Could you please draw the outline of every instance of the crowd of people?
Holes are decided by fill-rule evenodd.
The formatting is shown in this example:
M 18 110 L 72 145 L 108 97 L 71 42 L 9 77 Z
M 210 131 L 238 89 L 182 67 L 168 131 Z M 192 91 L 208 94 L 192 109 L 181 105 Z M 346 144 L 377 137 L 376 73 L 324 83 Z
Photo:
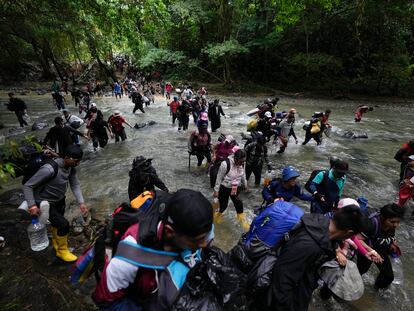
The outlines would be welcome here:
M 166 99 L 173 126 L 178 120 L 178 131 L 188 131 L 191 115 L 195 128 L 189 133 L 188 146 L 189 157 L 196 156 L 198 167 L 202 167 L 205 158 L 213 200 L 213 204 L 200 192 L 189 189 L 180 189 L 172 193 L 158 175 L 150 160 L 138 155 L 134 160 L 129 174 L 128 203 L 117 208 L 112 215 L 113 227 L 118 224 L 115 220 L 122 216 L 123 229 L 108 228 L 117 239 L 112 239 L 112 257 L 103 261 L 93 298 L 100 310 L 177 310 L 177 303 L 184 295 L 189 309 L 200 307 L 200 301 L 218 304 L 222 307 L 235 303 L 244 304 L 251 310 L 307 310 L 314 290 L 319 286 L 321 299 L 355 300 L 361 297 L 362 277 L 374 262 L 379 271 L 374 286 L 378 289 L 386 289 L 393 282 L 394 276 L 390 257 L 402 255 L 394 235 L 404 215 L 404 207 L 407 201 L 414 198 L 414 140 L 406 142 L 394 157 L 401 165 L 399 200 L 393 204 L 392 200 L 380 208 L 373 208 L 365 197 L 343 198 L 343 190 L 346 186 L 349 163 L 344 159 L 332 157 L 324 170 L 314 170 L 303 187 L 297 180 L 301 173 L 293 166 L 283 167 L 279 177 L 275 176 L 262 183 L 262 172 L 270 168 L 268 145 L 277 144 L 279 154 L 286 152 L 290 136 L 299 144 L 295 132 L 296 108 L 278 112 L 278 98 L 268 99 L 257 107 L 247 125 L 248 134 L 243 134 L 240 141 L 247 140 L 242 147 L 232 134 L 221 135 L 217 142 L 213 142 L 211 134 L 221 128 L 221 116 L 226 117 L 218 99 L 210 101 L 206 87 L 195 90 L 188 85 L 174 87 L 170 82 L 153 83 L 142 77 L 135 80 L 131 76 L 121 83 L 115 81 L 112 95 L 117 99 L 127 95 L 135 105 L 133 113 L 151 104 L 158 92 Z M 74 104 L 79 107 L 79 116 L 73 115 L 58 95 L 67 92 L 67 82 L 52 86 L 56 108 L 64 114 L 55 118 L 55 125 L 47 133 L 43 143 L 49 151 L 43 157 L 52 157 L 55 164 L 47 162 L 24 183 L 23 190 L 29 213 L 34 217 L 42 215 L 41 202 L 48 201 L 53 246 L 57 257 L 66 262 L 74 262 L 79 259 L 68 247 L 69 222 L 64 218 L 66 189 L 69 183 L 83 216 L 89 213 L 75 172 L 83 157 L 79 136 L 91 141 L 94 148 L 104 148 L 111 136 L 117 141 L 126 139 L 124 125 L 132 127 L 118 109 L 106 120 L 88 91 L 74 91 Z M 191 292 L 197 278 L 192 273 L 204 263 L 214 237 L 214 226 L 220 226 L 230 199 L 233 203 L 237 219 L 243 231 L 238 244 L 227 254 L 226 261 L 229 271 L 236 271 L 241 277 L 238 282 L 245 280 L 244 291 L 238 291 L 235 299 L 218 301 L 214 297 L 226 281 L 224 277 L 216 280 L 217 291 L 199 297 Z M 329 135 L 331 110 L 315 112 L 304 126 L 305 135 L 304 146 L 312 139 L 320 146 L 324 134 Z M 253 174 L 255 187 L 262 187 L 262 203 L 251 223 L 246 216 L 241 193 L 249 190 L 247 184 Z M 21 127 L 25 125 L 22 118 L 27 108 L 24 102 L 9 94 Z M 296 199 L 309 202 L 310 213 L 306 213 L 291 201 Z M 361 122 L 362 114 L 373 109 L 359 106 L 355 115 L 355 122 Z M 79 130 L 85 123 L 86 133 Z

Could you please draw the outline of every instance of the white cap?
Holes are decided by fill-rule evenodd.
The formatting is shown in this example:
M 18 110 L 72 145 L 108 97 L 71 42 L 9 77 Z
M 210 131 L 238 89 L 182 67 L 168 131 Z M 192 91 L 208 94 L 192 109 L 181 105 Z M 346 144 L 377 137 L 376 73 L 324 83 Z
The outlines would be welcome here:
M 410 160 L 414 160 L 414 155 L 411 155 L 407 158 Z
M 92 107 L 96 107 L 96 103 L 91 103 L 90 107 L 91 106 Z
M 271 113 L 272 112 L 268 111 L 266 112 L 265 112 L 264 116 L 270 118 L 272 117 Z
M 231 135 L 226 135 L 225 141 L 229 143 L 232 143 L 230 142 L 234 141 L 234 137 Z
M 118 116 L 122 114 L 121 113 L 119 110 L 115 110 L 114 112 L 114 116 Z
M 355 206 L 360 207 L 358 202 L 354 199 L 350 198 L 343 198 L 345 199 L 341 199 L 338 203 L 338 209 L 340 209 L 346 206 L 354 205 Z

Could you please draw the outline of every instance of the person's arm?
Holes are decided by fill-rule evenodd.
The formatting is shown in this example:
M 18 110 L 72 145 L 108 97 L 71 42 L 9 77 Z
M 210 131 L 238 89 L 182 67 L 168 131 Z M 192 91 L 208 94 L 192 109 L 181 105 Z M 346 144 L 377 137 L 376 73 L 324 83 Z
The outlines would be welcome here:
M 156 174 L 152 176 L 153 182 L 153 184 L 161 190 L 164 191 L 169 192 L 169 190 L 164 183 L 158 176 L 157 174 Z
M 316 245 L 314 241 L 310 239 L 299 241 L 292 241 L 292 243 L 288 243 L 282 250 L 280 255 L 277 260 L 274 267 L 272 277 L 272 291 L 275 304 L 275 310 L 282 311 L 296 311 L 295 307 L 297 304 L 298 290 L 302 290 L 297 288 L 305 274 L 310 272 L 309 271 L 321 254 L 320 248 Z M 308 288 L 307 291 L 311 292 L 312 288 Z M 306 305 L 305 301 L 301 304 Z
M 246 173 L 245 175 L 246 167 L 245 169 L 246 164 L 243 164 L 243 173 L 241 179 L 241 185 L 242 189 L 247 190 L 247 184 Z
M 214 192 L 217 193 L 218 193 L 220 186 L 223 181 L 226 174 L 227 168 L 227 161 L 222 161 L 219 168 L 216 180 L 216 183 L 214 187 Z
M 127 124 L 130 128 L 134 128 L 133 127 L 129 122 L 125 120 L 126 121 L 123 123 Z
M 225 117 L 226 116 L 223 110 L 221 104 L 219 107 L 219 113 L 223 116 Z
M 314 201 L 314 197 L 313 196 L 306 193 L 305 193 L 300 185 L 296 184 L 295 187 L 295 196 L 299 198 L 300 200 L 312 202 Z
M 71 171 L 69 175 L 69 183 L 72 191 L 79 204 L 80 209 L 83 216 L 86 216 L 88 213 L 88 209 L 85 203 L 84 204 L 84 199 L 82 193 L 79 182 L 76 175 L 76 171 L 75 168 L 71 168 Z
M 322 182 L 324 175 L 323 177 L 324 173 L 323 171 L 317 174 L 311 182 L 310 186 L 309 187 L 311 191 L 311 192 L 313 195 L 316 191 L 317 193 L 317 185 L 318 185 Z
M 262 196 L 263 198 L 268 204 L 273 203 L 274 199 L 273 195 L 271 194 L 275 192 L 275 190 L 277 183 L 275 182 L 271 182 L 268 186 L 264 187 L 262 191 Z
M 54 176 L 54 168 L 49 164 L 45 164 L 24 184 L 22 188 L 25 200 L 27 201 L 29 209 L 37 207 L 36 204 L 34 196 L 34 191 L 38 186 L 43 185 Z M 35 215 L 38 211 L 34 211 Z

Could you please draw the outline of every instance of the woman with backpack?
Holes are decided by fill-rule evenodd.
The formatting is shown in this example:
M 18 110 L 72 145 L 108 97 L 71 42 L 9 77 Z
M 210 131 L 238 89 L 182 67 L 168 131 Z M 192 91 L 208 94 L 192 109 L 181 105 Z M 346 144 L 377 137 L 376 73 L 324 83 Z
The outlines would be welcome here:
M 222 162 L 219 169 L 215 186 L 213 196 L 218 199 L 220 208 L 215 213 L 215 222 L 220 223 L 224 212 L 227 208 L 229 199 L 230 197 L 236 209 L 237 216 L 236 216 L 242 227 L 246 233 L 250 227 L 243 210 L 243 203 L 239 197 L 239 193 L 247 188 L 247 183 L 245 173 L 246 152 L 238 147 L 235 147 L 234 151 L 234 155 L 229 156 L 228 159 Z

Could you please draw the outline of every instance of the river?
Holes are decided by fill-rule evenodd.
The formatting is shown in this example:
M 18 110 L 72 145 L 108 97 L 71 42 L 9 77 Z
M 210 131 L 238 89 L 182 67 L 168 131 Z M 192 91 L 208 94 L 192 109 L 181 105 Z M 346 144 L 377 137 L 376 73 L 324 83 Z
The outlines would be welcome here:
M 285 154 L 279 155 L 271 148 L 270 160 L 278 171 L 286 165 L 294 165 L 301 173 L 300 181 L 304 184 L 313 168 L 327 168 L 329 156 L 334 155 L 349 160 L 350 170 L 344 192 L 344 197 L 354 197 L 363 195 L 369 199 L 370 206 L 378 208 L 396 199 L 399 165 L 393 158 L 400 145 L 413 137 L 414 107 L 406 103 L 380 102 L 362 102 L 374 107 L 374 111 L 365 114 L 361 123 L 357 124 L 353 121 L 354 110 L 360 102 L 347 100 L 297 98 L 280 96 L 279 110 L 287 110 L 294 106 L 297 110 L 296 132 L 299 139 L 298 145 L 291 139 Z M 127 200 L 128 172 L 134 157 L 138 155 L 153 158 L 153 165 L 170 190 L 189 188 L 199 190 L 212 200 L 212 193 L 204 168 L 196 168 L 196 158 L 192 158 L 190 171 L 188 167 L 187 142 L 190 132 L 179 132 L 172 126 L 166 101 L 160 97 L 142 114 L 132 115 L 133 103 L 126 97 L 116 101 L 112 96 L 93 99 L 106 118 L 117 108 L 132 125 L 152 120 L 157 124 L 140 130 L 126 128 L 128 140 L 116 145 L 112 140 L 105 149 L 94 153 L 91 144 L 83 140 L 85 155 L 78 170 L 83 192 L 89 206 L 102 215 L 110 212 L 121 202 Z M 403 251 L 402 261 L 404 276 L 402 284 L 392 284 L 390 289 L 380 294 L 372 288 L 377 272 L 375 265 L 364 277 L 365 293 L 361 299 L 352 303 L 323 302 L 315 294 L 310 310 L 412 310 L 414 298 L 414 253 L 411 242 L 414 236 L 413 222 L 411 215 L 412 201 L 406 217 L 397 233 L 397 239 Z M 215 142 L 220 133 L 231 134 L 240 142 L 248 120 L 246 113 L 263 100 L 264 96 L 219 95 L 228 118 L 222 118 L 222 128 L 211 136 Z M 313 140 L 306 146 L 300 145 L 304 138 L 303 124 L 314 111 L 323 111 L 332 109 L 330 121 L 333 126 L 330 138 L 325 137 L 320 147 Z M 235 212 L 231 202 L 222 224 L 216 226 L 216 245 L 228 250 L 235 244 L 241 233 L 241 229 L 235 218 Z M 52 105 L 50 95 L 19 96 L 26 102 L 32 122 L 46 120 L 51 126 L 57 113 Z M 7 127 L 0 131 L 0 135 L 17 138 L 31 133 L 44 138 L 46 130 L 33 132 L 29 129 L 23 132 L 18 130 L 11 136 L 9 130 L 17 125 L 16 117 L 1 104 L 0 122 Z M 254 218 L 253 209 L 261 204 L 260 188 L 255 188 L 252 176 L 249 182 L 250 192 L 242 195 L 248 219 Z M 368 133 L 368 139 L 349 139 L 341 136 L 347 130 Z M 20 187 L 20 179 L 5 184 L 4 190 Z M 68 109 L 77 112 L 71 100 L 67 95 Z M 0 93 L 1 103 L 7 100 L 6 93 Z M 309 211 L 308 205 L 298 201 L 298 205 Z M 72 203 L 69 212 L 76 212 L 76 205 Z M 195 127 L 190 119 L 190 131 Z M 67 200 L 74 201 L 71 193 Z

